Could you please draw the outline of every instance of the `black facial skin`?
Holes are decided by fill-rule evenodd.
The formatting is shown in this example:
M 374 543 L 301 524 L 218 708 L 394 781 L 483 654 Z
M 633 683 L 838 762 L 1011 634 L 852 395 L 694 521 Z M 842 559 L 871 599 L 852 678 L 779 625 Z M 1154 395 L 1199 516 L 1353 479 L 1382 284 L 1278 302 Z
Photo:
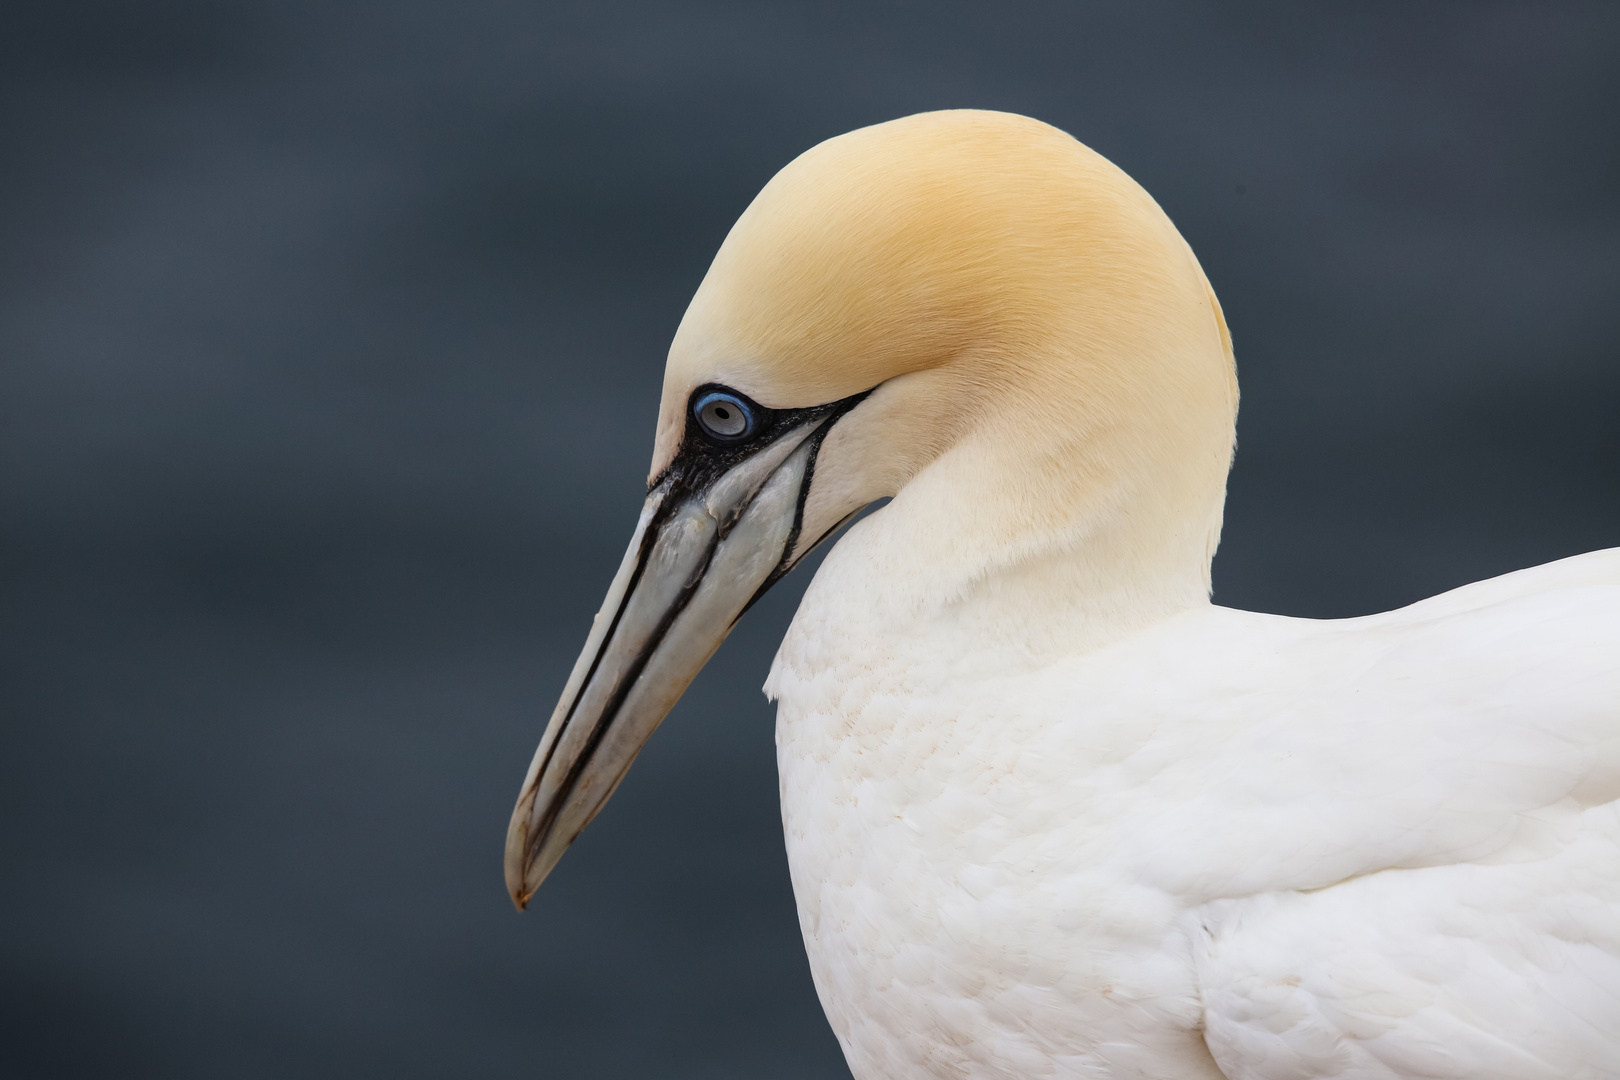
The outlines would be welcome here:
M 758 404 L 746 395 L 723 385 L 710 383 L 697 387 L 689 397 L 682 443 L 670 464 L 649 483 L 648 494 L 667 483 L 671 486 L 664 505 L 669 506 L 681 496 L 704 489 L 755 452 L 796 427 L 823 417 L 826 421 L 810 438 L 813 442 L 811 470 L 822 439 L 835 421 L 856 406 L 871 393 L 870 389 L 834 402 L 798 409 L 771 409 Z M 694 415 L 696 403 L 705 395 L 719 390 L 741 400 L 754 414 L 756 426 L 753 436 L 743 441 L 718 440 L 708 435 Z M 810 487 L 808 471 L 804 488 Z
M 872 388 L 830 403 L 797 409 L 769 409 L 731 388 L 711 383 L 697 387 L 689 397 L 682 443 L 670 464 L 649 485 L 649 494 L 663 486 L 667 496 L 646 535 L 652 539 L 663 518 L 688 497 L 707 488 L 735 466 L 786 433 L 802 425 L 820 420 L 820 426 L 808 437 L 810 456 L 799 492 L 794 522 L 781 561 L 744 608 L 744 612 L 791 569 L 797 559 L 792 557 L 799 538 L 805 504 L 812 482 L 820 446 L 834 424 L 873 392 Z M 695 417 L 696 402 L 711 391 L 722 391 L 741 400 L 754 413 L 756 426 L 753 436 L 742 442 L 721 442 L 709 436 Z M 716 540 L 724 540 L 735 521 L 721 522 Z M 806 554 L 844 523 L 840 522 L 798 555 Z

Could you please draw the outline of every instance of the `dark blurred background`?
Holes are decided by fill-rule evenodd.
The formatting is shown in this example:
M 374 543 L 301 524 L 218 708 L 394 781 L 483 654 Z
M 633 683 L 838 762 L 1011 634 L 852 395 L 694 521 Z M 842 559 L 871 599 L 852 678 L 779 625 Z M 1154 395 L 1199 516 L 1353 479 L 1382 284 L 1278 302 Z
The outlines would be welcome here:
M 1141 180 L 1186 233 L 1227 307 L 1244 384 L 1239 453 L 1216 580 L 1220 603 L 1314 617 L 1374 612 L 1468 581 L 1620 541 L 1620 5 L 1561 4 L 812 3 L 6 1 L 0 8 L 0 818 L 0 1072 L 15 1077 L 847 1077 L 808 978 L 780 844 L 770 709 L 757 691 L 808 573 L 759 606 L 677 708 L 613 803 L 520 918 L 501 888 L 501 842 L 518 782 L 639 509 L 667 340 L 727 227 L 774 170 L 821 138 L 918 110 L 968 105 L 1026 112 L 1067 129 Z

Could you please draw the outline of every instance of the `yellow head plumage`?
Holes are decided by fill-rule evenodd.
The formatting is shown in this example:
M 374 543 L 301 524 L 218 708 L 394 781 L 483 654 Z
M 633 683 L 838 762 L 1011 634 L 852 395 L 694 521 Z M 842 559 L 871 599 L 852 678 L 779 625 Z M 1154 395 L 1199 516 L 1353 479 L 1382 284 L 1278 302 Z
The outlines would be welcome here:
M 973 513 L 953 515 L 950 548 L 997 548 L 1013 559 L 1023 550 L 1081 544 L 1127 503 L 1169 535 L 1194 531 L 1206 582 L 1232 448 L 1237 394 L 1230 342 L 1218 303 L 1190 249 L 1152 197 L 1114 165 L 1052 126 L 1017 115 L 963 109 L 916 115 L 832 138 L 795 159 L 768 183 L 729 233 L 676 333 L 667 366 L 652 473 L 665 467 L 680 442 L 689 392 L 706 381 L 735 386 L 771 407 L 799 407 L 885 386 L 829 438 L 821 517 L 836 521 L 852 502 L 892 495 L 954 450 L 959 458 L 950 488 L 975 504 Z

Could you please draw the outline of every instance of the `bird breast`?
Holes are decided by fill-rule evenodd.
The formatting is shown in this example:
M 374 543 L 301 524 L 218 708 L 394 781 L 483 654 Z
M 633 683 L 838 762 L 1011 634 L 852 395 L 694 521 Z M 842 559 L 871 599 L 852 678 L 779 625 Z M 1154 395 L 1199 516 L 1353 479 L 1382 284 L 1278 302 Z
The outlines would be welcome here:
M 1219 1076 L 1202 1044 L 1190 944 L 1179 924 L 1188 910 L 1180 898 L 1138 877 L 1124 845 L 1132 815 L 1149 797 L 1122 789 L 1120 764 L 1141 750 L 1131 725 L 1111 723 L 1087 731 L 1072 707 L 1077 664 L 1037 671 L 1001 655 L 964 655 L 921 627 L 901 639 L 872 640 L 847 632 L 820 634 L 810 629 L 827 615 L 810 602 L 801 611 L 771 678 L 779 703 L 777 739 L 786 845 L 804 938 L 820 998 L 857 1077 L 1064 1075 L 1089 1068 L 1162 1075 Z

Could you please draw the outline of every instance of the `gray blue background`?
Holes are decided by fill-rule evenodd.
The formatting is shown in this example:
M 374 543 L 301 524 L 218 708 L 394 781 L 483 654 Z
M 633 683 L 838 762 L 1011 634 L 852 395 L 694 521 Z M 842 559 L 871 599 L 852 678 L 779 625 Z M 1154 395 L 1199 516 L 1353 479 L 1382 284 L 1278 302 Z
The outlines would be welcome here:
M 1199 253 L 1233 326 L 1245 398 L 1216 600 L 1300 616 L 1356 615 L 1620 539 L 1620 14 L 1616 4 L 725 3 L 310 1 L 5 2 L 0 26 L 0 1074 L 49 1077 L 846 1077 L 804 961 L 779 837 L 770 710 L 757 691 L 807 573 L 760 604 L 673 713 L 612 803 L 521 917 L 501 889 L 502 834 L 523 770 L 637 514 L 667 339 L 729 224 L 776 168 L 823 137 L 918 110 L 967 105 L 1022 111 L 1061 126 L 1123 166 L 1157 197 Z

